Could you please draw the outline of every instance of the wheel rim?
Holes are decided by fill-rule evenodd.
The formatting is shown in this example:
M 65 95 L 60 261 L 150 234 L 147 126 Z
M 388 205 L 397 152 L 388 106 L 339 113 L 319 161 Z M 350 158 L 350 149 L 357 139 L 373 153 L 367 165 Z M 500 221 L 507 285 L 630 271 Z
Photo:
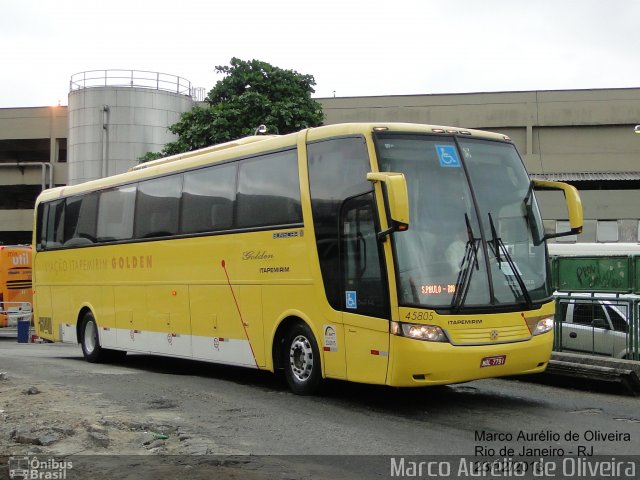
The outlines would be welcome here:
M 89 355 L 95 350 L 97 342 L 97 332 L 95 323 L 92 321 L 88 321 L 85 327 L 84 334 L 84 341 L 85 349 Z
M 293 375 L 297 380 L 302 382 L 308 380 L 313 370 L 313 351 L 310 342 L 306 337 L 299 335 L 292 341 L 289 354 L 290 362 L 290 368 Z

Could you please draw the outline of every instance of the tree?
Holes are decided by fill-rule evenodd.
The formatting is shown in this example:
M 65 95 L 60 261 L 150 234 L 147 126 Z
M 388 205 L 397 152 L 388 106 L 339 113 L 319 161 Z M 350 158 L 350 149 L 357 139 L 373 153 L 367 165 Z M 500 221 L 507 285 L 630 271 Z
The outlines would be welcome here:
M 297 131 L 304 128 L 321 125 L 323 120 L 322 105 L 310 97 L 314 91 L 315 81 L 313 76 L 279 68 L 258 60 L 244 61 L 234 57 L 228 66 L 215 66 L 215 72 L 225 74 L 224 78 L 218 81 L 205 99 L 206 106 L 196 106 L 190 111 L 183 114 L 177 123 L 169 127 L 170 132 L 179 135 L 176 141 L 167 144 L 160 153 L 147 153 L 140 161 L 145 161 L 192 150 L 254 134 L 259 125 L 266 125 L 268 133 L 285 134 Z

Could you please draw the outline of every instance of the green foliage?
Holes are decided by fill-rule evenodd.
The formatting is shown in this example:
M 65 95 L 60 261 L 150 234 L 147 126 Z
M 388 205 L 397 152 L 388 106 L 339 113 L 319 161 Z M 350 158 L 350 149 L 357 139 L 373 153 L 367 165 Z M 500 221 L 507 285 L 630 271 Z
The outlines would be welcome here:
M 256 128 L 264 123 L 269 134 L 287 134 L 304 128 L 322 125 L 323 115 L 321 104 L 310 97 L 314 92 L 315 81 L 312 75 L 304 75 L 292 70 L 285 70 L 257 60 L 245 61 L 233 57 L 229 66 L 215 66 L 216 72 L 224 74 L 224 78 L 218 81 L 205 99 L 206 105 L 197 107 L 181 115 L 180 121 L 168 128 L 171 132 L 178 135 L 178 139 L 166 145 L 160 154 L 148 153 L 139 160 L 144 161 L 197 149 L 254 134 Z
M 138 158 L 139 163 L 143 163 L 161 158 L 166 156 L 159 152 L 147 152 L 142 156 Z

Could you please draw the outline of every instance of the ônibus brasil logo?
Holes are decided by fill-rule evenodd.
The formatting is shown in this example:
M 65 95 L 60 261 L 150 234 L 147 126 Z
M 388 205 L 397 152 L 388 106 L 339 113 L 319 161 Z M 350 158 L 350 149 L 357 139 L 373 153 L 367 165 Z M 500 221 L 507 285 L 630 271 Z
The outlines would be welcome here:
M 35 456 L 15 457 L 11 456 L 8 461 L 9 467 L 9 479 L 16 479 L 63 480 L 67 478 L 67 471 L 73 468 L 72 462 L 50 458 L 42 460 Z

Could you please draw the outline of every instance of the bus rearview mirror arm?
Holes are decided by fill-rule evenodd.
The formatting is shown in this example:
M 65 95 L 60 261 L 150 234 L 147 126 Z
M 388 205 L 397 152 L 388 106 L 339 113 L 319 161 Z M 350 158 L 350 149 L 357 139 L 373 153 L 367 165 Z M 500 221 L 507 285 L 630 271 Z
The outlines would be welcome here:
M 378 233 L 378 240 L 383 241 L 387 236 L 395 231 L 406 231 L 409 226 L 409 205 L 407 183 L 404 174 L 392 172 L 371 172 L 367 174 L 367 180 L 374 183 L 381 182 L 386 188 L 385 203 L 386 218 L 388 219 L 388 228 Z

